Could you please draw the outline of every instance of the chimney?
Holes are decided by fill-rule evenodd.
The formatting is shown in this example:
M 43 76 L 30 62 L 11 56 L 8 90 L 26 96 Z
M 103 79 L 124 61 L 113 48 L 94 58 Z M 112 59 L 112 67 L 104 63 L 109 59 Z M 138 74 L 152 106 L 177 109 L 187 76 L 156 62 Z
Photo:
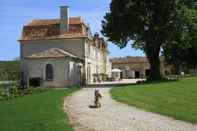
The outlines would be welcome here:
M 69 7 L 67 6 L 60 6 L 60 34 L 62 34 L 66 33 L 69 29 Z

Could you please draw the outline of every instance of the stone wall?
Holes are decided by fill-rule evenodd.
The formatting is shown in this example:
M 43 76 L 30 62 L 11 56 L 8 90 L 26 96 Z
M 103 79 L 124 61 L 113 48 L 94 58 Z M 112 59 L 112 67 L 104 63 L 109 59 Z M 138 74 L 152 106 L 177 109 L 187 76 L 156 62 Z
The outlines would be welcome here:
M 84 58 L 85 54 L 84 49 L 85 51 L 84 43 L 84 39 L 58 39 L 54 40 L 43 40 L 25 41 L 21 41 L 21 57 L 23 58 L 29 55 L 40 52 L 53 48 L 57 48 L 62 49 L 71 53 L 75 55 L 80 58 Z
M 80 83 L 80 79 L 79 70 L 77 69 L 79 65 L 80 64 L 68 58 L 67 59 L 63 58 L 48 58 L 46 59 L 29 59 L 25 60 L 28 70 L 28 79 L 37 77 L 42 78 L 44 87 L 45 86 L 52 86 L 61 87 L 71 85 L 79 85 Z M 46 66 L 47 64 L 51 64 L 53 67 L 53 80 L 51 81 L 46 80 Z
M 107 51 L 105 50 L 100 49 L 94 45 L 92 41 L 86 41 L 85 46 L 85 63 L 86 75 L 87 83 L 93 83 L 95 78 L 94 75 L 95 74 L 105 74 L 109 76 L 111 75 L 111 66 L 109 60 L 109 55 Z

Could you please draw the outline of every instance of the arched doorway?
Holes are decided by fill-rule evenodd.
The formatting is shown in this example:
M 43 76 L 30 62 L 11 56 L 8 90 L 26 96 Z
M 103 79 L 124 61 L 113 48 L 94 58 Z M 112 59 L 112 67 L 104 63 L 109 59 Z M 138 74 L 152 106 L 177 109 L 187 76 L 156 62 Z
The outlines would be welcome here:
M 52 64 L 47 64 L 45 70 L 45 74 L 47 82 L 48 81 L 52 81 L 54 77 L 53 75 L 54 75 L 53 71 L 53 67 Z

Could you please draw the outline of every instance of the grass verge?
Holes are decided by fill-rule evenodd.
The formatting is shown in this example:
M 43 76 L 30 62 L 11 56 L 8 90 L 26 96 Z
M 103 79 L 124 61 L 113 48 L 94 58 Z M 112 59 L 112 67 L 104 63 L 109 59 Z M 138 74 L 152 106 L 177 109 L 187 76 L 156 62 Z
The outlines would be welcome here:
M 126 104 L 147 110 L 148 111 L 155 112 L 164 115 L 172 117 L 179 120 L 182 120 L 194 123 L 197 123 L 197 77 L 190 77 L 188 78 L 184 78 L 177 81 L 148 83 L 144 84 L 127 86 L 119 88 L 120 87 L 114 88 L 112 88 L 111 92 L 112 98 L 120 102 L 126 103 Z
M 0 130 L 3 131 L 73 131 L 71 126 L 69 125 L 69 121 L 63 110 L 63 101 L 65 96 L 67 96 L 75 91 L 76 91 L 80 88 L 69 88 L 71 89 L 59 90 L 50 90 L 42 93 L 29 95 L 11 100 L 5 101 L 0 101 Z

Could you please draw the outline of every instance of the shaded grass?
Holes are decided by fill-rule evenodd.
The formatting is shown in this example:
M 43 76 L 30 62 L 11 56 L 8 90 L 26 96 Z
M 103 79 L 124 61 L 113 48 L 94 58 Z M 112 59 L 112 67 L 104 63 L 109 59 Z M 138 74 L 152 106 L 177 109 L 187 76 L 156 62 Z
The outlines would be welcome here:
M 63 101 L 64 97 L 77 90 L 79 89 L 77 88 L 69 88 L 71 89 L 59 90 L 50 90 L 42 93 L 30 95 L 19 98 L 13 99 L 15 100 L 1 101 L 0 104 L 0 130 L 3 131 L 73 131 L 71 126 L 69 125 L 69 121 L 65 114 L 63 110 Z
M 134 106 L 145 109 L 145 110 L 173 117 L 173 118 L 190 122 L 195 123 L 197 123 L 197 77 L 190 77 L 188 78 L 181 79 L 178 81 L 162 82 L 146 83 L 144 84 L 127 86 L 119 88 L 113 88 L 111 91 L 112 98 L 118 101 Z

